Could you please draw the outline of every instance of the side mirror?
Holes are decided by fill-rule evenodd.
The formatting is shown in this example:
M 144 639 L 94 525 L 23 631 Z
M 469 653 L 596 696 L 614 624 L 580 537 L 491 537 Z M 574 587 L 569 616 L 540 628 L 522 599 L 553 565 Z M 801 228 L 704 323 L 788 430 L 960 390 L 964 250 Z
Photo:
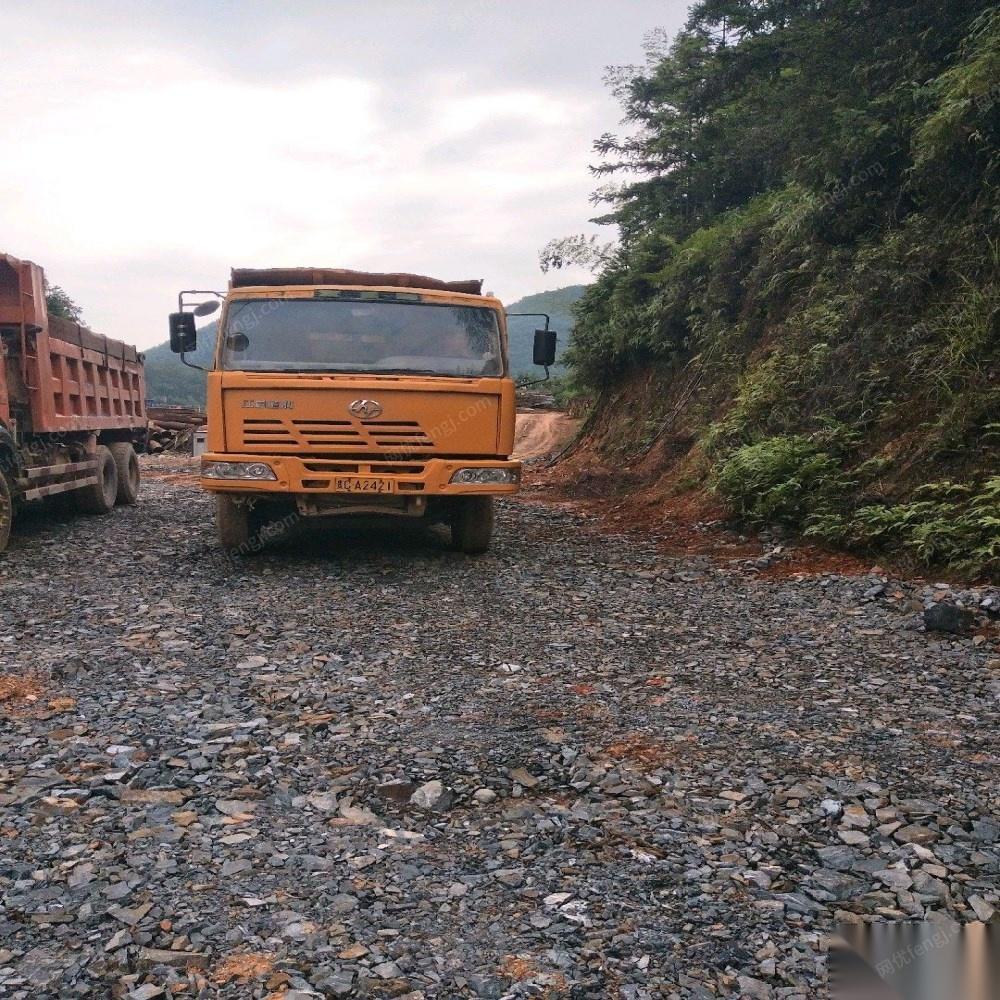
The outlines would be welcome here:
M 212 300 L 207 300 L 195 306 L 192 311 L 194 316 L 199 317 L 204 317 L 215 313 L 220 307 L 220 302 L 214 299 Z
M 194 314 L 180 312 L 169 314 L 169 325 L 170 348 L 173 353 L 180 354 L 192 352 L 196 349 L 197 335 Z
M 554 364 L 556 355 L 557 333 L 552 330 L 536 330 L 534 335 L 533 354 L 533 363 L 547 368 Z

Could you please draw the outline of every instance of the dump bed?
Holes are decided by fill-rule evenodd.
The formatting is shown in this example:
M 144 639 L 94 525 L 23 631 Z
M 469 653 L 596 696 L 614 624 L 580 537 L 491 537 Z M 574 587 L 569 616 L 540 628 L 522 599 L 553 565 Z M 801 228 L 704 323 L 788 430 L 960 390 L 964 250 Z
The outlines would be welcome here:
M 43 270 L 38 265 L 0 253 L 0 329 L 5 355 L 0 387 L 0 419 L 8 427 L 13 419 L 21 432 L 39 434 L 72 431 L 136 430 L 146 426 L 143 356 L 133 347 L 111 339 L 62 318 L 47 315 Z
M 445 281 L 418 274 L 397 272 L 391 273 L 367 272 L 345 269 L 317 268 L 270 268 L 266 269 L 234 268 L 231 273 L 230 287 L 325 285 L 366 287 L 370 288 L 393 287 L 448 291 L 478 296 L 482 294 L 482 279 L 473 279 L 458 281 Z

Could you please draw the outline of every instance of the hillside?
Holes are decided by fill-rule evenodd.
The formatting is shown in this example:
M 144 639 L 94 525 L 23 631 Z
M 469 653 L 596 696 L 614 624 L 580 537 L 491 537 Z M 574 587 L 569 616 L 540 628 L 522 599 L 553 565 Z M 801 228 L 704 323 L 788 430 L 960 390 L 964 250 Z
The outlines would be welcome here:
M 204 374 L 183 365 L 165 342 L 146 351 L 147 390 L 150 399 L 162 403 L 200 405 L 204 404 Z M 507 306 L 510 312 L 546 312 L 551 315 L 551 327 L 559 332 L 558 360 L 568 345 L 572 328 L 572 307 L 583 295 L 586 286 L 574 285 L 525 297 Z M 510 343 L 511 369 L 515 376 L 540 375 L 541 371 L 532 364 L 533 331 L 543 321 L 527 318 L 510 320 Z M 210 364 L 216 336 L 216 322 L 211 322 L 199 330 L 198 350 L 190 359 L 204 366 Z M 558 362 L 552 373 L 557 374 L 566 369 Z
M 169 342 L 165 342 L 145 351 L 145 366 L 148 398 L 157 403 L 203 406 L 205 398 L 205 380 L 204 373 L 183 364 L 178 357 L 170 351 Z M 187 357 L 193 362 L 207 367 L 211 362 L 215 344 L 217 324 L 213 321 L 200 328 L 197 351 Z
M 602 463 L 609 482 L 653 498 L 690 491 L 715 493 L 745 523 L 795 529 L 828 543 L 891 553 L 970 574 L 1000 574 L 1000 202 L 998 192 L 1000 13 L 988 3 L 790 4 L 774 0 L 701 1 L 692 5 L 688 27 L 640 71 L 622 71 L 613 80 L 631 132 L 598 139 L 606 222 L 614 236 L 606 246 L 579 237 L 556 241 L 542 252 L 547 265 L 588 262 L 600 273 L 581 303 L 570 356 L 577 380 L 599 397 L 578 462 L 590 477 Z

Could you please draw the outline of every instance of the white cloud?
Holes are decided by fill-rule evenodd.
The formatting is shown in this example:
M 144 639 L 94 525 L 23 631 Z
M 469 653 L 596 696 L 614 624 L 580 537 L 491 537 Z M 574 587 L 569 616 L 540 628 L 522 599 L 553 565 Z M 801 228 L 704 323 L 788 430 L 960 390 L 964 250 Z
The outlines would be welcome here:
M 312 185 L 331 167 L 333 186 L 364 170 L 364 162 L 374 154 L 376 87 L 364 81 L 333 78 L 290 85 L 250 84 L 217 78 L 204 69 L 171 58 L 130 59 L 115 88 L 83 86 L 73 101 L 37 106 L 24 119 L 14 115 L 11 101 L 0 103 L 0 141 L 16 155 L 4 165 L 5 183 L 35 195 L 6 206 L 5 235 L 9 240 L 21 230 L 30 240 L 37 232 L 40 213 L 63 222 L 64 229 L 51 235 L 63 246 L 107 259 L 168 249 L 182 254 L 195 239 L 223 237 L 224 246 L 241 246 L 267 240 L 282 230 L 281 205 L 292 204 Z M 322 127 L 335 114 L 336 128 Z
M 546 239 L 587 228 L 590 139 L 614 123 L 599 83 L 588 91 L 467 71 L 445 58 L 431 59 L 423 70 L 411 67 L 405 85 L 344 58 L 323 67 L 313 57 L 309 72 L 233 72 L 224 60 L 205 60 L 204 51 L 125 19 L 89 25 L 72 6 L 63 20 L 47 21 L 33 6 L 0 13 L 0 34 L 6 35 L 0 121 L 0 248 L 37 260 L 80 302 L 94 328 L 146 347 L 163 339 L 164 318 L 179 287 L 221 287 L 231 265 L 319 265 L 418 270 L 447 277 L 482 276 L 507 299 L 584 277 L 575 271 L 544 278 L 537 270 L 537 250 Z

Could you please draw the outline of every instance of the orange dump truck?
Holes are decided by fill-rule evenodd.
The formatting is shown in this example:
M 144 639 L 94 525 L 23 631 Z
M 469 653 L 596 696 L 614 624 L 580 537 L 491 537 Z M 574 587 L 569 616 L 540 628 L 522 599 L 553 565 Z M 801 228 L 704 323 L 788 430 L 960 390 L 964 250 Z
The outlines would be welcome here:
M 7 546 L 13 514 L 21 503 L 65 492 L 83 513 L 107 514 L 116 503 L 134 503 L 140 483 L 136 449 L 144 446 L 146 427 L 143 358 L 135 348 L 95 333 L 75 323 L 48 313 L 43 270 L 37 264 L 0 253 L 0 339 L 3 356 L 0 372 L 0 551 Z
M 208 450 L 201 457 L 201 485 L 217 495 L 217 522 L 221 544 L 231 550 L 254 551 L 270 525 L 287 523 L 287 519 L 377 514 L 440 521 L 450 525 L 455 548 L 472 554 L 487 550 L 492 536 L 494 496 L 517 492 L 522 465 L 510 457 L 514 441 L 515 387 L 508 368 L 506 315 L 498 298 L 482 294 L 481 281 L 446 282 L 413 274 L 381 274 L 329 269 L 234 269 L 228 293 L 181 292 L 180 311 L 170 316 L 171 348 L 183 357 L 196 347 L 195 316 L 214 313 L 219 301 L 195 299 L 214 294 L 222 301 L 214 363 L 207 376 Z M 547 329 L 536 334 L 535 361 L 549 366 L 556 335 Z

